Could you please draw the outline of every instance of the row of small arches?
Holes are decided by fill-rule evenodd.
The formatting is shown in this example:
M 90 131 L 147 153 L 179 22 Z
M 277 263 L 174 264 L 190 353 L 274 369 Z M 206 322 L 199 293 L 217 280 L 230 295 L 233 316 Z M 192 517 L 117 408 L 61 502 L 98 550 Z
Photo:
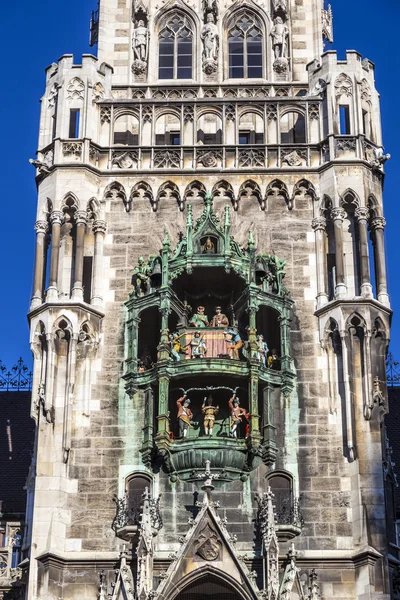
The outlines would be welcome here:
M 294 209 L 296 198 L 301 197 L 311 201 L 316 199 L 315 187 L 309 181 L 302 179 L 294 185 L 291 195 L 286 185 L 281 181 L 277 179 L 271 182 L 263 193 L 259 184 L 252 180 L 248 180 L 242 183 L 236 195 L 231 184 L 224 180 L 217 182 L 211 190 L 212 197 L 230 204 L 236 212 L 241 201 L 257 201 L 261 210 L 267 210 L 269 200 L 279 202 L 289 210 Z M 180 211 L 184 210 L 186 203 L 198 200 L 203 201 L 207 191 L 205 185 L 201 182 L 196 180 L 187 185 L 182 194 L 176 183 L 169 181 L 164 182 L 155 193 L 149 183 L 142 181 L 136 183 L 128 195 L 123 185 L 117 181 L 112 183 L 105 189 L 104 200 L 119 200 L 123 202 L 126 212 L 130 212 L 139 201 L 147 201 L 155 213 L 158 209 L 160 202 L 172 200 Z

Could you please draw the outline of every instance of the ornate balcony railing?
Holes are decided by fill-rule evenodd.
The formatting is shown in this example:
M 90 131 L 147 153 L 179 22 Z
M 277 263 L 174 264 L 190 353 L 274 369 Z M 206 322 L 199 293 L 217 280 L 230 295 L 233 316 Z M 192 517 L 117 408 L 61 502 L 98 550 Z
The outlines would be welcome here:
M 387 382 L 388 386 L 392 387 L 396 386 L 400 386 L 400 362 L 396 361 L 391 351 L 388 355 L 386 363 L 386 370 Z
M 9 370 L 0 359 L 0 391 L 31 391 L 32 381 L 32 373 L 21 357 L 14 366 Z
M 303 520 L 300 508 L 300 498 L 294 498 L 286 492 L 284 493 L 274 492 L 275 497 L 274 500 L 275 512 L 278 525 L 291 525 L 295 527 L 302 528 L 303 524 Z

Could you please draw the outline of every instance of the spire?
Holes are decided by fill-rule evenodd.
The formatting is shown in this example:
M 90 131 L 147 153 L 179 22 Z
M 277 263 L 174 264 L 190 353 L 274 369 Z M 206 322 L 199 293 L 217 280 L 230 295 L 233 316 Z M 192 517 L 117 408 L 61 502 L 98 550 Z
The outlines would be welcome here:
M 217 479 L 221 476 L 218 473 L 214 474 L 211 471 L 210 467 L 211 463 L 210 460 L 205 460 L 205 472 L 198 474 L 198 479 L 203 479 L 204 481 L 202 488 L 205 491 L 203 505 L 209 505 L 211 502 L 211 494 L 215 487 L 212 483 L 214 479 Z
M 211 191 L 207 191 L 205 195 L 205 196 L 204 200 L 207 213 L 208 214 L 210 214 L 212 210 L 213 206 L 213 197 Z

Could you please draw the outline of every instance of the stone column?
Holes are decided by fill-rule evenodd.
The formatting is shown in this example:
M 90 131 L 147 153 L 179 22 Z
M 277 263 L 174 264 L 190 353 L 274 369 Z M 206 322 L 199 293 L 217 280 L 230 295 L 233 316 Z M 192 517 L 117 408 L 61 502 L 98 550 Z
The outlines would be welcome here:
M 43 298 L 43 286 L 45 267 L 46 236 L 48 229 L 48 225 L 46 221 L 41 220 L 36 222 L 35 226 L 36 236 L 36 247 L 34 271 L 33 294 L 31 302 L 31 310 L 42 304 Z
M 87 213 L 84 211 L 77 211 L 76 216 L 76 225 L 77 229 L 76 238 L 75 264 L 74 279 L 74 283 L 72 291 L 72 299 L 76 301 L 83 301 L 83 288 L 82 284 L 83 278 L 84 242 L 87 219 Z
M 356 208 L 355 215 L 358 226 L 359 248 L 360 270 L 361 282 L 360 286 L 361 290 L 361 295 L 365 297 L 372 298 L 373 296 L 372 291 L 372 287 L 370 279 L 369 257 L 368 252 L 368 234 L 367 230 L 369 215 L 369 210 L 365 207 Z
M 335 247 L 336 277 L 335 298 L 342 298 L 346 296 L 347 288 L 344 277 L 344 266 L 343 243 L 343 221 L 345 217 L 345 213 L 344 209 L 338 207 L 332 209 L 331 216 L 334 225 Z
M 317 307 L 319 308 L 328 302 L 328 296 L 326 287 L 327 285 L 327 261 L 325 245 L 326 227 L 326 219 L 323 217 L 318 217 L 313 219 L 312 224 L 315 233 L 316 255 L 317 285 Z
M 104 238 L 106 231 L 106 222 L 101 220 L 94 220 L 93 229 L 95 236 L 95 246 L 94 251 L 93 272 L 92 279 L 93 283 L 92 288 L 91 304 L 101 306 L 103 302 L 103 298 L 102 293 L 103 287 L 102 283 L 103 279 L 103 256 Z
M 51 231 L 52 236 L 51 239 L 51 251 L 50 270 L 49 285 L 46 296 L 47 302 L 56 301 L 58 298 L 58 276 L 59 260 L 60 242 L 61 226 L 64 214 L 60 211 L 53 211 L 50 216 L 50 221 L 52 226 Z
M 350 381 L 349 366 L 349 362 L 346 331 L 340 331 L 340 335 L 342 346 L 342 358 L 343 378 L 345 398 L 346 434 L 347 432 L 347 444 L 349 455 L 349 460 L 353 461 L 355 457 L 355 452 L 353 436 L 353 416 Z
M 382 217 L 375 217 L 371 223 L 371 229 L 374 233 L 375 264 L 375 269 L 377 292 L 377 299 L 384 304 L 389 305 L 389 297 L 387 291 L 386 263 L 385 258 L 384 235 L 384 229 L 386 225 L 386 220 Z

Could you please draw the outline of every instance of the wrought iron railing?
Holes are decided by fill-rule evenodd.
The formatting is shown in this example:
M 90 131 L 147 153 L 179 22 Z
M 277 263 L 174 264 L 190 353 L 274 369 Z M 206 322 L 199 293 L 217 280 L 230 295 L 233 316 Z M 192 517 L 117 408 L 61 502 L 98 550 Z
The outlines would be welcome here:
M 386 364 L 387 385 L 391 387 L 400 386 L 400 363 L 394 359 L 394 355 L 390 352 L 387 357 Z
M 278 525 L 291 525 L 297 527 L 302 528 L 304 522 L 303 519 L 300 508 L 300 498 L 293 498 L 292 495 L 287 493 L 286 491 L 281 493 L 274 491 L 274 496 L 273 502 L 275 510 L 276 520 Z
M 31 391 L 32 383 L 32 373 L 29 368 L 24 362 L 21 357 L 14 366 L 9 370 L 0 359 L 0 391 Z
M 94 11 L 92 11 L 90 23 L 90 34 L 89 45 L 92 46 L 96 45 L 98 43 L 99 25 L 99 11 L 98 9 Z

